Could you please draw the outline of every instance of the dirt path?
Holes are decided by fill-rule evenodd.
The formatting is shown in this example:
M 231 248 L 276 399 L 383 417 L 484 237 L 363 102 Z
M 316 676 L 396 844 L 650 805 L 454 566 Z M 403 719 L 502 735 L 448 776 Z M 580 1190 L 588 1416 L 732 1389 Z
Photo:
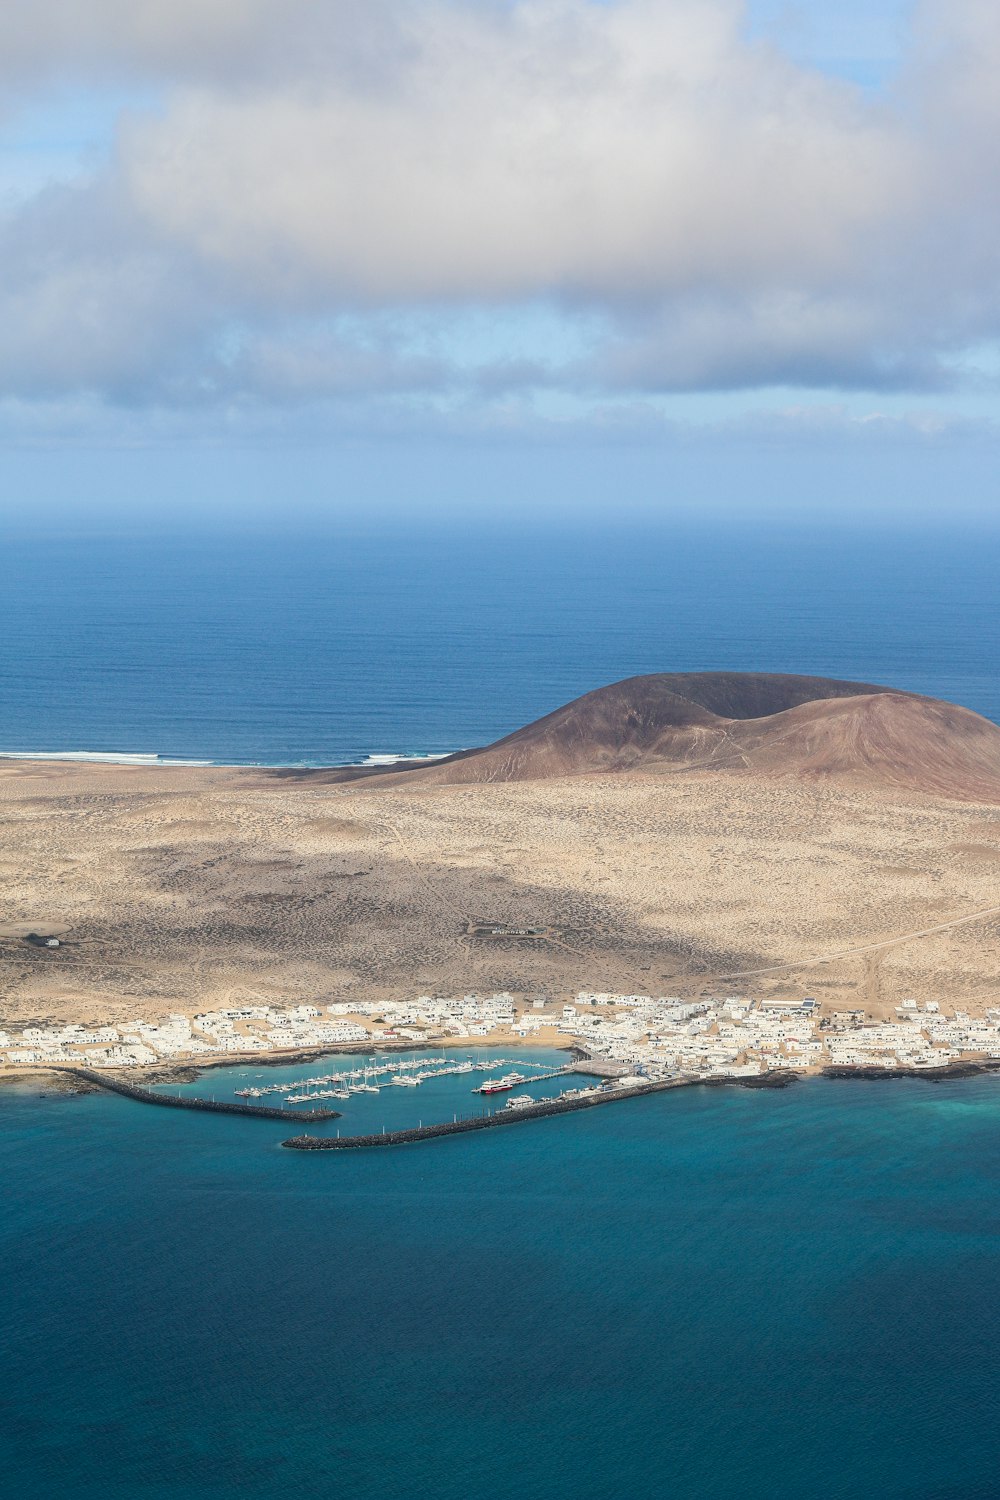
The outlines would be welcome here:
M 880 941 L 838 950 L 824 954 L 792 960 L 765 968 L 714 975 L 718 979 L 740 979 L 767 975 L 787 970 L 814 966 L 857 955 L 875 953 L 989 917 L 1000 915 L 1000 904 L 919 930 L 913 931 Z
M 418 859 L 413 854 L 398 826 L 384 815 L 374 821 L 388 830 L 395 839 L 417 882 L 422 885 L 445 910 L 461 918 L 465 923 L 470 924 L 472 920 L 468 913 L 456 904 L 426 873 Z M 459 940 L 461 946 L 467 948 L 469 944 L 462 935 Z

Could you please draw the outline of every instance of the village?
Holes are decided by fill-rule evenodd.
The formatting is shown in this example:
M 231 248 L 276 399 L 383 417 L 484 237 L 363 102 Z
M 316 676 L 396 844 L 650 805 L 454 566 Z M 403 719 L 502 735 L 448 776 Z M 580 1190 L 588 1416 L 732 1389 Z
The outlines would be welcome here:
M 261 1004 L 213 1010 L 189 1016 L 175 1011 L 158 1020 L 102 1025 L 38 1023 L 0 1032 L 0 1077 L 51 1066 L 122 1070 L 169 1064 L 197 1065 L 253 1057 L 277 1059 L 329 1050 L 522 1044 L 574 1048 L 607 1065 L 608 1071 L 636 1074 L 653 1081 L 672 1077 L 753 1078 L 772 1073 L 817 1073 L 829 1068 L 880 1069 L 935 1069 L 962 1061 L 1000 1059 L 1000 1006 L 978 1019 L 958 1010 L 948 1014 L 937 1001 L 902 1000 L 893 1020 L 875 1020 L 861 1010 L 827 1010 L 814 999 L 762 999 L 739 995 L 709 996 L 692 1001 L 646 995 L 580 992 L 569 1002 L 499 993 L 448 998 L 424 996 L 409 1000 L 300 1004 L 284 1008 Z

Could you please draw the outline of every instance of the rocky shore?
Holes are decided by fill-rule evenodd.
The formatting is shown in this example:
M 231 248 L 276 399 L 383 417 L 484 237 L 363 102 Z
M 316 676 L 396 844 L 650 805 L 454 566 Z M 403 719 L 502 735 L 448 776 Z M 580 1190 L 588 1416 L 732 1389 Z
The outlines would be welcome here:
M 938 1067 L 898 1067 L 832 1066 L 824 1067 L 820 1076 L 833 1079 L 857 1079 L 871 1081 L 890 1079 L 916 1078 L 931 1081 L 958 1080 L 1000 1071 L 1000 1059 L 970 1060 L 955 1061 Z

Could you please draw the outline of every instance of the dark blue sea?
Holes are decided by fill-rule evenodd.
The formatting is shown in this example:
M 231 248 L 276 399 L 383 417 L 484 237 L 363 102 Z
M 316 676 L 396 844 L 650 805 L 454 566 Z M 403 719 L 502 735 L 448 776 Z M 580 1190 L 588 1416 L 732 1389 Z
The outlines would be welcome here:
M 1000 1079 L 961 1082 L 803 1083 L 785 1092 L 691 1089 L 581 1114 L 385 1152 L 298 1154 L 280 1150 L 284 1125 L 153 1109 L 113 1097 L 49 1098 L 0 1089 L 0 1491 L 19 1500 L 341 1500 L 619 1500 L 775 1500 L 998 1500 L 1000 1471 Z M 874 680 L 947 697 L 1000 720 L 1000 535 L 736 526 L 556 532 L 519 528 L 376 535 L 372 526 L 317 536 L 5 536 L 0 554 L 0 750 L 145 751 L 223 761 L 340 763 L 374 752 L 434 752 L 487 741 L 590 688 L 635 672 L 716 668 L 800 671 Z M 460 1109 L 462 1094 L 366 1101 L 369 1112 Z M 200 1080 L 206 1093 L 240 1082 L 219 1072 Z
M 634 673 L 715 669 L 803 672 L 881 682 L 952 699 L 1000 720 L 999 531 L 749 527 L 745 522 L 682 527 L 558 530 L 517 526 L 407 531 L 398 520 L 383 533 L 346 528 L 317 535 L 0 536 L 0 751 L 131 751 L 232 762 L 345 762 L 375 753 L 440 752 L 488 742 L 588 690 Z
M 804 1082 L 785 1092 L 694 1089 L 468 1137 L 361 1154 L 283 1152 L 282 1124 L 161 1111 L 110 1096 L 44 1100 L 0 1093 L 0 1344 L 0 1468 L 4 1493 L 20 1500 L 274 1500 L 287 1495 L 385 1500 L 485 1500 L 514 1492 L 530 1500 L 612 1500 L 622 1494 L 702 1500 L 994 1500 L 1000 1490 L 1000 1079 L 959 1082 Z

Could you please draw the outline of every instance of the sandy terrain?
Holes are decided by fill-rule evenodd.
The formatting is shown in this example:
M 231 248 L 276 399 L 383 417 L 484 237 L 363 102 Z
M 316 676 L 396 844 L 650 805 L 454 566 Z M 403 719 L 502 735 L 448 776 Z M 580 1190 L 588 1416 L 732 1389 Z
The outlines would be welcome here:
M 456 786 L 363 782 L 342 785 L 236 769 L 180 770 L 0 762 L 0 1024 L 40 1019 L 113 1020 L 264 999 L 273 1003 L 505 989 L 566 994 L 581 988 L 690 996 L 703 992 L 810 993 L 827 1003 L 886 1013 L 906 995 L 964 1005 L 974 1014 L 1000 1001 L 1000 807 L 838 784 L 833 778 L 782 779 L 733 770 L 647 772 Z M 544 929 L 535 937 L 477 935 L 469 929 L 483 922 Z M 59 949 L 36 949 L 23 940 L 32 931 L 62 935 Z

